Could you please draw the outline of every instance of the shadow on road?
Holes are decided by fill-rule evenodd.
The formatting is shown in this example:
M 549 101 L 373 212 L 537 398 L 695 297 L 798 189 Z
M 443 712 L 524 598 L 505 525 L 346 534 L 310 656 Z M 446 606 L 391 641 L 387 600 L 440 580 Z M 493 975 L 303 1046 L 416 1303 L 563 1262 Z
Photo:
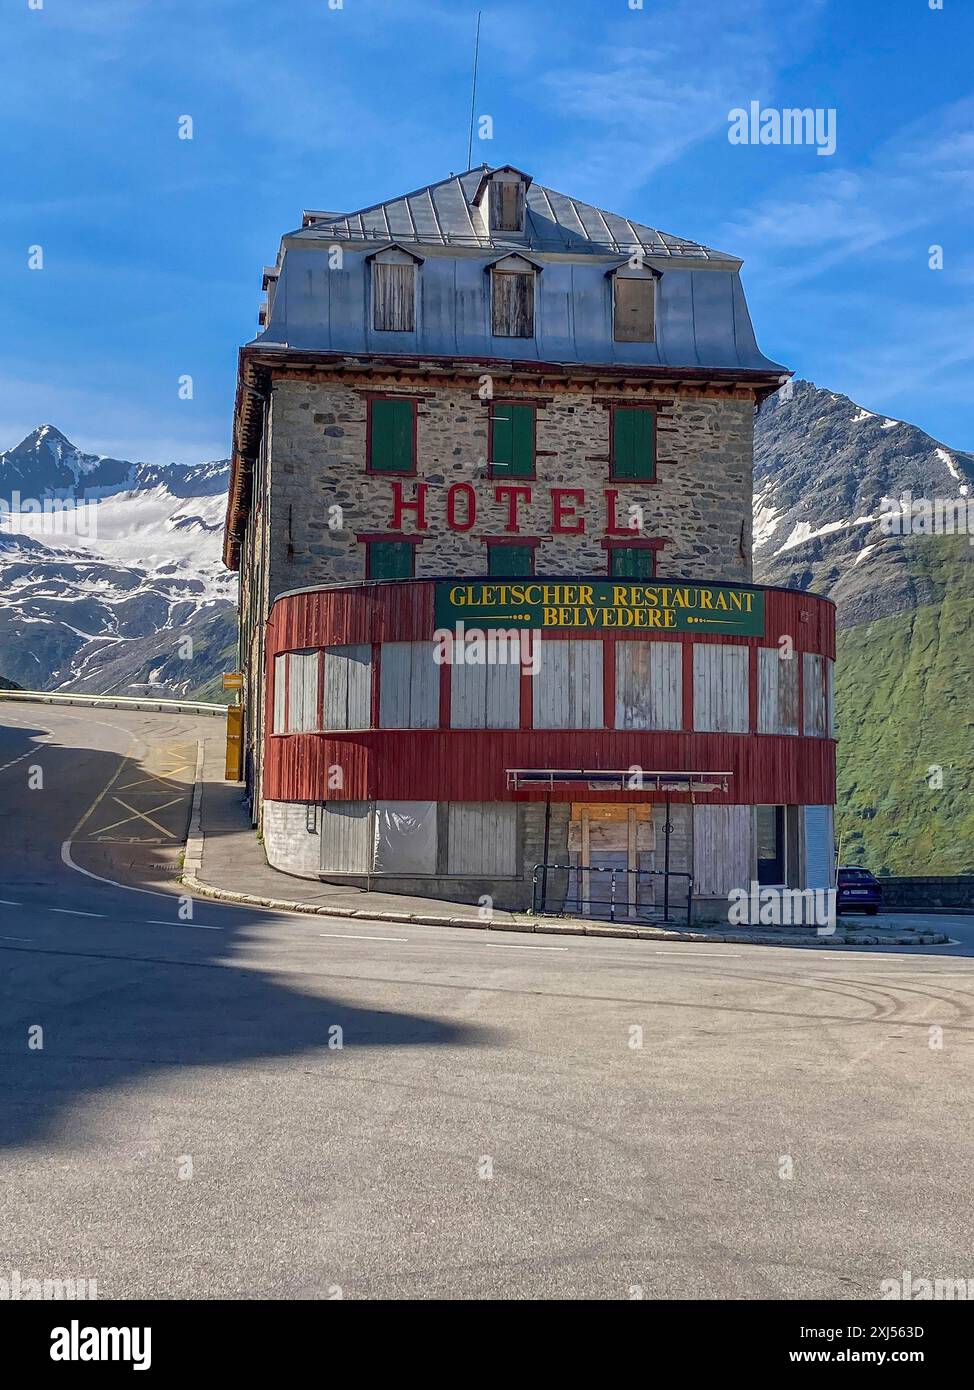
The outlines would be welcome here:
M 0 1146 L 20 1146 L 52 1141 L 85 1099 L 115 1088 L 131 1088 L 161 1069 L 234 1066 L 260 1059 L 293 1059 L 294 1066 L 340 1066 L 360 1048 L 477 1046 L 493 1039 L 493 1033 L 409 1012 L 360 1008 L 318 990 L 330 969 L 325 958 L 308 960 L 316 941 L 282 942 L 280 974 L 241 958 L 248 941 L 291 924 L 271 914 L 197 901 L 193 913 L 199 924 L 179 923 L 177 896 L 138 893 L 96 882 L 70 870 L 61 860 L 61 846 L 90 802 L 118 770 L 123 755 L 42 739 L 45 729 L 3 726 L 0 710 L 0 765 L 29 752 L 0 776 L 0 863 L 3 875 L 0 910 Z M 307 990 L 288 980 L 283 972 L 299 959 L 307 974 Z M 27 767 L 43 767 L 43 789 L 27 790 Z

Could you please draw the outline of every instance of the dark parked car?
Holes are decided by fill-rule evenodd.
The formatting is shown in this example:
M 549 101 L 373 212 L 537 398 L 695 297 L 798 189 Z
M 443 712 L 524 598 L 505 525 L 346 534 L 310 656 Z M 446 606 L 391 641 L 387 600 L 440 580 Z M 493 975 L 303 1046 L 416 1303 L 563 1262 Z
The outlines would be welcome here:
M 863 912 L 869 915 L 876 915 L 883 905 L 883 895 L 881 885 L 870 871 L 860 867 L 851 866 L 838 868 L 836 909 L 838 914 L 844 912 Z

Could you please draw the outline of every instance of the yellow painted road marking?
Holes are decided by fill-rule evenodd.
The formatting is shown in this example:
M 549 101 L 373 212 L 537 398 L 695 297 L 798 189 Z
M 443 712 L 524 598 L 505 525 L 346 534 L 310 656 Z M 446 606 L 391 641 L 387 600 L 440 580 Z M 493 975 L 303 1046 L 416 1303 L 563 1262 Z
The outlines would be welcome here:
M 151 808 L 149 813 L 142 812 L 133 807 L 117 796 L 112 797 L 115 802 L 131 813 L 129 816 L 103 827 L 96 833 L 100 834 L 116 828 L 138 818 L 144 820 L 162 834 L 171 839 L 175 838 L 175 834 L 151 818 L 153 815 L 174 805 L 183 804 L 185 799 L 181 796 L 159 806 Z
M 104 787 L 81 817 L 68 838 L 68 842 L 74 839 L 111 788 L 121 775 L 135 748 L 137 741 L 132 741 L 119 766 Z

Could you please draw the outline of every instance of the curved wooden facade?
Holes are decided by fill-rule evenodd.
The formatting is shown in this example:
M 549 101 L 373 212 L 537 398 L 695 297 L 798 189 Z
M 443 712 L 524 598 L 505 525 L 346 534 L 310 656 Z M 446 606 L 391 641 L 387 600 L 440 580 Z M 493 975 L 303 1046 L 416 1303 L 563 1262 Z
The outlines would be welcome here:
M 509 791 L 506 773 L 511 768 L 641 769 L 730 773 L 727 791 L 695 795 L 696 802 L 744 805 L 832 805 L 835 793 L 835 744 L 828 721 L 812 734 L 803 672 L 805 655 L 835 660 L 834 605 L 828 600 L 799 591 L 740 585 L 764 596 L 764 636 L 754 637 L 692 632 L 557 630 L 558 639 L 602 642 L 602 727 L 534 728 L 532 676 L 522 672 L 517 728 L 451 728 L 450 665 L 440 665 L 437 728 L 380 728 L 379 690 L 383 643 L 433 642 L 436 629 L 434 579 L 358 583 L 289 592 L 275 600 L 267 626 L 267 711 L 274 710 L 276 658 L 285 653 L 350 647 L 371 648 L 369 725 L 345 730 L 294 732 L 265 732 L 263 789 L 266 799 L 282 802 L 367 801 L 505 802 L 538 800 L 540 790 Z M 647 640 L 681 645 L 682 682 L 681 728 L 655 729 L 616 728 L 616 645 Z M 746 649 L 747 728 L 737 732 L 704 732 L 694 727 L 694 648 L 729 645 Z M 796 733 L 759 732 L 759 654 L 762 649 L 778 652 L 782 637 L 790 643 L 797 663 L 798 711 Z M 646 792 L 588 790 L 587 801 L 646 802 Z M 555 801 L 577 800 L 578 789 L 555 785 L 552 794 Z M 342 769 L 341 787 L 330 786 L 329 769 Z

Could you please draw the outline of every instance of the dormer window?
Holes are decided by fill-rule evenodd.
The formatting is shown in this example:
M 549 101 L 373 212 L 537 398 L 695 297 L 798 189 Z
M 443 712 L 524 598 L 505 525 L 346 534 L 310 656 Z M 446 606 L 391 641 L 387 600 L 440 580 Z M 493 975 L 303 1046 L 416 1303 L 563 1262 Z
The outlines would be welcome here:
M 391 246 L 368 258 L 371 268 L 372 325 L 374 330 L 386 332 L 416 332 L 416 319 L 417 268 L 421 263 L 420 258 L 398 246 Z
M 657 272 L 649 268 L 636 268 L 628 263 L 612 272 L 613 300 L 613 339 L 618 342 L 645 342 L 650 343 L 655 341 L 655 304 Z
M 504 258 L 490 266 L 492 335 L 502 337 L 529 338 L 535 335 L 535 283 L 538 267 L 523 257 L 514 255 Z
M 485 170 L 473 200 L 486 221 L 488 233 L 524 234 L 525 228 L 527 191 L 532 181 L 531 176 L 509 165 L 493 170 Z

